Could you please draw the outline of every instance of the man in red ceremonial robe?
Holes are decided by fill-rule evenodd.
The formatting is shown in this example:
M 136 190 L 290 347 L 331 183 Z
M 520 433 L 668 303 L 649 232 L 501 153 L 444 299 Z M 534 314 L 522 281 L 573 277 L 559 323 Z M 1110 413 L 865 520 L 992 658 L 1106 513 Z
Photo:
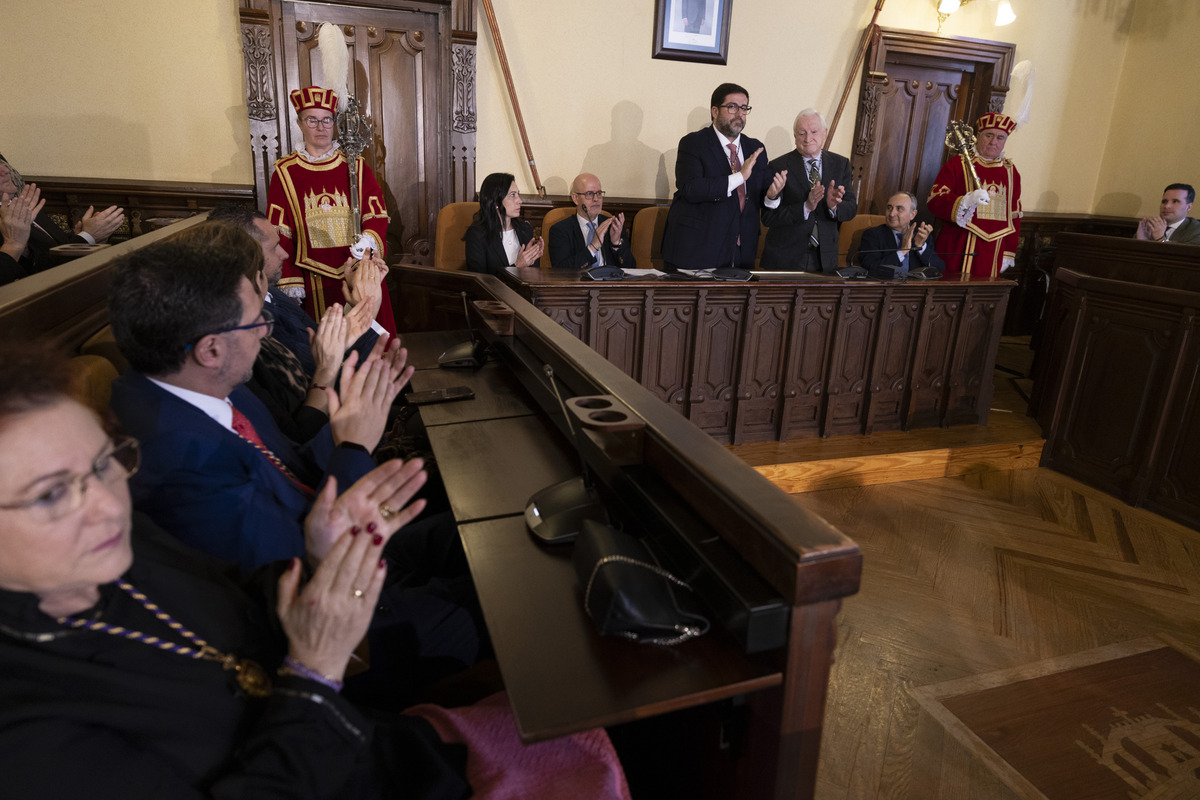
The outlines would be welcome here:
M 928 209 L 943 222 L 935 249 L 944 258 L 946 265 L 944 280 L 993 279 L 1014 263 L 1021 215 L 1021 177 L 1011 161 L 1003 156 L 1005 142 L 1017 125 L 1013 119 L 1001 113 L 988 113 L 977 121 L 976 153 L 971 158 L 982 187 L 973 191 L 967 163 L 960 154 L 949 159 L 940 170 L 928 198 Z
M 348 270 L 370 249 L 381 257 L 386 255 L 385 243 L 388 218 L 382 192 L 370 168 L 357 156 L 357 169 L 362 231 L 352 229 L 348 160 L 335 141 L 337 96 L 332 90 L 311 86 L 291 92 L 290 100 L 297 113 L 305 144 L 276 163 L 269 187 L 267 217 L 280 233 L 280 242 L 287 254 L 278 288 L 300 301 L 311 316 L 318 321 L 330 305 L 344 302 L 342 282 Z M 396 333 L 389 293 L 385 282 L 377 322 L 392 335 Z

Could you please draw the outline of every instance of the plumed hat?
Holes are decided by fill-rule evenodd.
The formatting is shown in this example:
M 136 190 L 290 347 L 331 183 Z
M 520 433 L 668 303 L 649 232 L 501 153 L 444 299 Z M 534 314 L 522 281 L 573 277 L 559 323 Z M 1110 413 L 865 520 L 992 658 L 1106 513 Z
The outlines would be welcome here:
M 994 112 L 983 115 L 977 120 L 976 129 L 977 134 L 989 129 L 998 129 L 1003 131 L 1007 134 L 1011 134 L 1017 127 L 1017 122 L 1012 118 L 1002 113 Z
M 295 90 L 290 93 L 290 100 L 297 114 L 308 108 L 319 108 L 336 114 L 338 101 L 338 96 L 334 91 L 317 86 L 310 86 Z

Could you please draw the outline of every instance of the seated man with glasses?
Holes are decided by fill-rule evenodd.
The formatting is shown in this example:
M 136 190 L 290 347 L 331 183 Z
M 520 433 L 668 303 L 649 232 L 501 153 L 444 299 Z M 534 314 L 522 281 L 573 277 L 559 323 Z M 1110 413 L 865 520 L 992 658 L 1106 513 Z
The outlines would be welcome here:
M 386 235 L 389 221 L 381 188 L 362 156 L 356 158 L 357 188 L 360 206 L 361 230 L 353 229 L 348 161 L 336 142 L 338 98 L 334 92 L 314 85 L 291 92 L 290 99 L 297 114 L 304 145 L 275 163 L 269 186 L 267 216 L 279 233 L 279 241 L 286 255 L 278 288 L 299 301 L 314 320 L 320 321 L 330 306 L 345 302 L 342 284 L 348 268 L 370 251 L 382 258 L 386 256 Z M 383 283 L 382 300 L 377 317 L 379 324 L 394 337 L 396 330 L 388 290 Z
M 578 212 L 575 216 L 556 223 L 549 232 L 549 247 L 551 266 L 556 269 L 578 269 L 596 266 L 613 266 L 632 270 L 636 265 L 631 249 L 629 237 L 624 235 L 625 214 L 601 216 L 604 196 L 599 178 L 594 175 L 585 173 L 574 178 L 570 197 Z
M 251 377 L 262 339 L 270 334 L 274 320 L 246 273 L 262 264 L 262 249 L 247 233 L 218 223 L 205 223 L 227 230 L 230 235 L 203 246 L 191 241 L 167 240 L 149 245 L 117 261 L 109 297 L 110 319 L 117 344 L 135 371 L 114 381 L 111 404 L 125 431 L 142 441 L 143 469 L 131 484 L 135 505 L 184 541 L 221 559 L 239 564 L 247 571 L 271 560 L 304 555 L 303 520 L 326 478 L 336 478 L 339 491 L 346 489 L 375 466 L 369 454 L 382 437 L 389 405 L 411 373 L 400 360 L 372 358 L 359 369 L 344 367 L 341 398 L 330 398 L 330 422 L 309 442 L 299 445 L 282 434 L 264 405 L 243 384 Z
M 719 85 L 710 97 L 712 125 L 686 135 L 679 142 L 675 171 L 676 187 L 663 235 L 662 250 L 665 272 L 731 267 L 753 270 L 760 230 L 759 215 L 761 207 L 776 207 L 787 179 L 787 172 L 771 175 L 762 143 L 741 134 L 751 108 L 748 92 L 736 84 L 727 83 Z

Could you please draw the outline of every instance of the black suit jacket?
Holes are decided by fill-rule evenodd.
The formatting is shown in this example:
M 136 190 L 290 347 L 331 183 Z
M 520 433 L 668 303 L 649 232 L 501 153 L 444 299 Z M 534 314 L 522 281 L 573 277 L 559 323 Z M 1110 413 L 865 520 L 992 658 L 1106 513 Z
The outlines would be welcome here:
M 275 323 L 272 336 L 291 351 L 300 362 L 308 377 L 312 377 L 316 369 L 308 334 L 309 329 L 316 330 L 319 325 L 304 309 L 298 302 L 276 287 L 272 287 L 269 291 L 272 302 L 267 306 L 275 316 Z M 359 354 L 358 364 L 363 364 L 378 339 L 378 334 L 369 328 L 349 349 Z
M 901 263 L 895 245 L 895 232 L 885 224 L 864 230 L 859 249 L 858 265 L 869 270 L 878 266 L 900 267 Z M 945 266 L 943 261 L 935 252 L 932 234 L 927 241 L 923 252 L 919 252 L 916 248 L 910 249 L 907 269 L 932 266 L 944 272 Z
M 764 151 L 756 161 L 746 185 L 746 201 L 744 209 L 739 209 L 738 192 L 728 193 L 728 178 L 732 171 L 728 151 L 722 146 L 712 126 L 686 135 L 680 140 L 675 170 L 677 188 L 669 210 L 662 243 L 662 254 L 668 272 L 676 269 L 710 269 L 735 265 L 750 270 L 754 266 L 760 229 L 759 213 L 771 180 Z M 749 158 L 763 143 L 742 134 L 740 144 L 744 158 Z
M 787 182 L 782 192 L 780 205 L 775 209 L 762 209 L 762 223 L 768 227 L 760 268 L 772 270 L 795 270 L 832 272 L 837 268 L 840 224 L 857 216 L 857 201 L 852 189 L 850 161 L 843 156 L 827 151 L 821 152 L 821 181 L 826 187 L 832 179 L 847 190 L 833 217 L 823 200 L 808 219 L 804 218 L 804 205 L 812 186 L 801 154 L 793 150 L 769 164 L 770 176 L 788 169 Z M 819 242 L 819 260 L 808 242 L 815 226 Z
M 548 244 L 552 269 L 581 269 L 590 265 L 592 257 L 580 227 L 578 215 L 574 215 L 558 222 L 550 230 Z M 624 269 L 633 269 L 637 266 L 631 250 L 629 238 L 624 230 L 619 244 L 614 246 L 609 235 L 604 236 L 602 248 L 605 265 L 620 267 Z M 602 212 L 602 218 L 612 216 Z
M 52 247 L 62 244 L 88 242 L 82 236 L 63 231 L 55 222 L 50 214 L 44 210 L 36 218 L 36 225 L 31 225 L 30 235 L 26 252 L 18 259 L 14 259 L 6 254 L 0 252 L 0 285 L 4 285 L 44 270 L 54 265 L 49 252 Z M 4 239 L 0 234 L 0 245 Z
M 511 266 L 500 238 L 496 237 L 488 238 L 482 226 L 472 224 L 463 237 L 466 244 L 466 263 L 468 271 L 497 275 L 503 273 L 506 268 Z M 517 218 L 512 221 L 521 245 L 526 244 L 533 236 L 532 226 L 524 220 Z

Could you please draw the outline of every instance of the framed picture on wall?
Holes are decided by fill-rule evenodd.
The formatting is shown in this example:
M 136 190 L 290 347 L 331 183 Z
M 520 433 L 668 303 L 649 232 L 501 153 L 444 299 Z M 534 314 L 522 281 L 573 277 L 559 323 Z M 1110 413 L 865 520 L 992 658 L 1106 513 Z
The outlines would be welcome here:
M 689 61 L 724 65 L 727 61 L 732 0 L 655 0 L 656 6 L 653 58 Z

